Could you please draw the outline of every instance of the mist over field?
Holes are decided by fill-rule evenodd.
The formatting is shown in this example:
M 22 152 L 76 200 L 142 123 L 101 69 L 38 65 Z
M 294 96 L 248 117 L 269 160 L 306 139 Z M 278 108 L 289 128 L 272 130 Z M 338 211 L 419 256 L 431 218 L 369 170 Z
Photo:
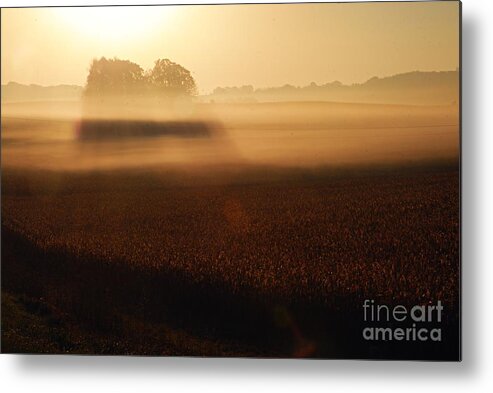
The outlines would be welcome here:
M 317 102 L 258 103 L 250 104 L 184 103 L 168 110 L 155 110 L 149 105 L 136 105 L 119 112 L 118 107 L 101 110 L 89 117 L 84 117 L 81 103 L 30 103 L 3 104 L 2 150 L 5 167 L 27 167 L 62 170 L 74 170 L 176 165 L 269 165 L 293 167 L 395 164 L 408 164 L 426 161 L 450 161 L 458 158 L 458 108 L 456 104 L 435 106 Z M 178 133 L 155 134 L 153 138 L 142 137 L 137 133 L 131 138 L 81 141 L 80 126 L 89 118 L 114 122 L 114 127 L 121 127 L 124 122 L 139 121 L 143 123 L 162 124 L 177 122 L 201 123 L 208 132 L 200 137 L 184 138 Z
M 149 79 L 139 66 L 128 61 L 102 59 L 93 62 L 87 85 L 83 90 L 73 86 L 26 86 L 15 84 L 4 85 L 2 90 L 3 150 L 6 165 L 65 170 L 99 169 L 175 165 L 191 166 L 204 165 L 270 165 L 286 167 L 397 165 L 457 160 L 458 154 L 458 72 L 413 72 L 382 78 L 372 78 L 363 84 L 343 85 L 338 82 L 300 87 L 289 86 L 259 89 L 248 86 L 215 89 L 212 94 L 192 98 L 175 94 L 181 90 L 171 90 L 164 94 L 165 89 L 181 89 L 179 74 L 189 83 L 189 93 L 197 89 L 189 71 L 167 59 L 155 66 Z M 157 84 L 168 68 L 176 73 L 175 79 L 165 79 Z M 107 133 L 113 126 L 114 138 L 93 138 L 98 134 Z M 202 135 L 185 131 L 202 127 Z M 105 131 L 101 130 L 95 121 L 105 122 Z M 92 138 L 83 138 L 92 132 Z M 93 129 L 89 130 L 91 120 Z
M 75 102 L 2 103 L 2 235 L 5 284 L 4 312 L 6 323 L 3 344 L 10 351 L 175 355 L 384 358 L 393 357 L 417 359 L 429 357 L 427 345 L 382 345 L 379 350 L 355 340 L 362 328 L 357 311 L 365 298 L 374 298 L 383 303 L 416 304 L 426 295 L 440 299 L 448 310 L 443 327 L 447 340 L 458 340 L 458 187 L 459 121 L 457 104 L 412 105 L 330 102 L 262 102 L 258 103 L 171 101 L 151 96 Z M 59 327 L 45 343 L 22 330 L 20 312 L 31 312 L 29 307 L 41 308 Z M 456 359 L 456 348 L 448 346 L 430 357 L 434 359 Z M 57 310 L 66 310 L 77 323 L 67 322 Z M 41 318 L 36 322 L 40 327 L 50 323 Z M 25 279 L 36 285 L 25 288 Z

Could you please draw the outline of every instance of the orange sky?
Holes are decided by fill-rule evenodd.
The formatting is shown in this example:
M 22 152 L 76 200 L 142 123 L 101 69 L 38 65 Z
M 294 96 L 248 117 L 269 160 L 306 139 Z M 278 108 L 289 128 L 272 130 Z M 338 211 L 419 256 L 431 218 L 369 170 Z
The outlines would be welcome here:
M 459 66 L 459 2 L 450 2 L 244 5 L 61 8 L 2 9 L 2 68 L 2 83 L 13 81 L 46 85 L 63 84 L 84 84 L 91 58 L 102 56 L 133 60 L 145 68 L 150 68 L 156 58 L 169 58 L 191 70 L 202 94 L 216 87 L 250 84 L 256 87 L 276 86 L 285 84 L 306 85 L 311 82 L 324 83 L 335 80 L 345 83 L 362 82 L 374 76 L 384 76 L 415 70 L 453 70 Z

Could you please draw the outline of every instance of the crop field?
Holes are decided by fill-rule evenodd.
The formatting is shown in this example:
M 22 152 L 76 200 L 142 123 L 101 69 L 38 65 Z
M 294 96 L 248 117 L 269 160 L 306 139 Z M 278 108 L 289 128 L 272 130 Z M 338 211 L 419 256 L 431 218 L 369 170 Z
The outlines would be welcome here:
M 446 311 L 444 338 L 453 342 L 458 338 L 459 286 L 459 180 L 457 163 L 442 164 L 339 172 L 323 168 L 302 170 L 271 168 L 242 168 L 214 177 L 228 180 L 202 183 L 206 175 L 183 181 L 185 174 L 176 171 L 146 170 L 94 172 L 64 172 L 12 169 L 2 171 L 2 230 L 3 350 L 9 352 L 44 352 L 250 356 L 366 357 L 383 358 L 394 357 L 421 358 L 432 344 L 384 344 L 377 348 L 361 340 L 362 302 L 372 298 L 383 304 L 426 304 L 441 299 Z M 436 348 L 436 359 L 456 357 L 455 348 Z M 27 327 L 35 322 L 38 330 Z

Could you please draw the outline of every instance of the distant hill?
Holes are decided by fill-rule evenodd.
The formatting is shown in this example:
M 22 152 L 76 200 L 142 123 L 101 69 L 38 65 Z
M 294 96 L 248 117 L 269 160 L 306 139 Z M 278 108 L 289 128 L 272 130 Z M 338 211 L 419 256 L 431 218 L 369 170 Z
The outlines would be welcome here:
M 450 105 L 459 101 L 459 71 L 423 72 L 415 71 L 381 78 L 374 77 L 363 83 L 359 84 L 345 85 L 337 81 L 318 85 L 313 83 L 307 86 L 299 87 L 288 84 L 280 87 L 262 88 L 256 89 L 252 86 L 230 87 L 217 87 L 212 94 L 197 97 L 200 102 L 233 102 L 244 103 L 255 102 L 320 101 L 395 104 L 424 105 Z M 79 101 L 82 95 L 83 87 L 75 85 L 59 85 L 55 86 L 25 85 L 10 81 L 7 85 L 1 85 L 1 103 L 67 101 Z
M 1 97 L 2 103 L 27 102 L 63 101 L 78 101 L 81 97 L 83 88 L 81 86 L 73 85 L 42 86 L 33 84 L 29 85 L 25 85 L 14 82 L 11 82 L 5 85 L 1 85 Z
M 345 85 L 337 81 L 319 85 L 312 83 L 308 86 L 300 87 L 289 85 L 278 87 L 255 89 L 251 86 L 233 87 L 217 87 L 212 94 L 200 97 L 205 101 L 230 102 L 261 102 L 284 101 L 319 101 L 404 104 L 448 105 L 459 101 L 459 71 L 425 72 L 416 71 L 382 78 L 374 77 L 361 84 Z

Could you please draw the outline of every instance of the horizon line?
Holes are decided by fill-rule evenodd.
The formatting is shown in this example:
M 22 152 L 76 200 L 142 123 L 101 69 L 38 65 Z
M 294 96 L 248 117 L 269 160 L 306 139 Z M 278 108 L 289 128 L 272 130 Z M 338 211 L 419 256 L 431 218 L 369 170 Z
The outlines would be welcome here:
M 343 86 L 349 87 L 363 85 L 374 79 L 385 79 L 407 74 L 418 73 L 438 73 L 457 72 L 461 71 L 459 66 L 454 69 L 444 70 L 434 70 L 430 71 L 416 70 L 406 71 L 384 76 L 373 76 L 367 79 L 363 82 L 354 82 L 349 84 L 343 83 L 337 80 L 328 81 L 320 84 L 313 82 L 317 86 L 324 86 L 324 85 L 337 83 Z M 206 92 L 197 95 L 206 95 L 213 94 L 214 89 L 219 88 L 239 88 L 247 86 L 251 86 L 254 90 L 258 90 L 276 88 L 281 88 L 287 86 L 298 88 L 307 87 L 311 85 L 310 83 L 306 85 L 294 85 L 290 83 L 285 83 L 281 85 L 262 87 L 256 87 L 250 84 L 236 85 L 222 86 L 218 85 L 208 93 Z M 11 84 L 15 84 L 28 87 L 35 87 L 48 88 L 65 86 L 68 87 L 76 87 L 85 88 L 85 83 L 84 85 L 68 83 L 61 83 L 54 85 L 42 85 L 34 83 L 23 83 L 11 80 L 9 82 L 0 84 L 3 87 Z

